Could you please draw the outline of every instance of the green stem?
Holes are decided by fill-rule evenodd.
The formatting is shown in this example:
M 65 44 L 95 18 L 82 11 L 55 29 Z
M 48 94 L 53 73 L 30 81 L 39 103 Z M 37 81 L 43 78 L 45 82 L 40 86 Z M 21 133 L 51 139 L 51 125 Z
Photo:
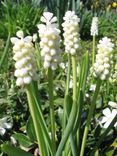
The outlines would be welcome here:
M 93 156 L 94 153 L 101 144 L 102 143 L 104 139 L 110 131 L 117 121 L 117 114 L 112 121 L 109 126 L 102 135 L 102 137 L 101 135 L 99 141 L 97 141 L 96 145 L 91 153 L 91 155 L 89 156 Z
M 76 60 L 76 56 L 75 56 L 73 57 L 72 58 L 72 62 L 73 76 L 73 102 L 75 100 L 76 101 L 77 97 L 77 69 Z M 74 139 L 73 134 L 73 130 L 70 135 L 70 140 L 72 152 L 73 156 L 77 156 L 77 151 Z M 77 103 L 78 102 L 76 102 L 75 106 Z
M 95 59 L 95 36 L 93 36 L 93 46 L 92 59 L 92 67 L 94 65 Z
M 73 76 L 73 104 L 71 112 L 68 120 L 68 124 L 66 125 L 66 129 L 65 129 L 63 134 L 62 139 L 58 147 L 58 149 L 55 156 L 61 156 L 62 152 L 63 149 L 70 134 L 73 129 L 74 123 L 76 118 L 77 108 L 76 96 L 77 94 L 76 89 L 77 91 L 77 83 L 76 72 L 77 74 L 76 69 L 76 56 L 73 56 L 72 59 Z
M 41 156 L 42 156 L 46 155 L 44 154 L 45 152 L 43 150 L 43 145 L 40 138 L 43 137 L 40 135 L 44 135 L 42 134 L 41 133 L 41 127 L 42 126 L 38 125 L 38 121 L 35 114 L 35 106 L 34 108 L 35 104 L 34 105 L 35 102 L 31 93 L 30 85 L 29 87 L 28 85 L 26 89 L 28 101 L 30 111 L 33 121 L 35 129 L 36 134 L 39 147 L 40 153 Z
M 52 143 L 53 149 L 53 153 L 55 153 L 56 149 L 55 133 L 55 123 L 54 108 L 54 104 L 53 89 L 53 73 L 50 67 L 48 70 L 48 80 L 49 94 L 50 109 L 50 114 L 51 128 L 52 141 L 53 145 Z
M 95 107 L 96 102 L 100 88 L 101 84 L 102 81 L 99 79 L 98 79 L 95 92 L 93 97 L 92 102 L 90 106 L 87 120 L 84 132 L 83 137 L 81 149 L 80 156 L 83 156 L 84 154 L 85 147 L 88 133 L 91 120 Z
M 72 56 L 72 62 L 73 76 L 73 101 L 77 102 L 76 101 L 77 93 L 77 70 L 76 66 L 77 68 L 76 63 L 76 56 Z
M 69 90 L 69 86 L 70 76 L 70 55 L 68 55 L 68 64 L 67 77 L 66 86 L 65 95 L 63 109 L 63 124 L 62 129 L 63 127 L 62 132 L 63 132 L 65 128 L 66 124 L 67 116 L 67 112 L 66 108 L 67 106 L 68 96 L 69 92 L 68 94 Z

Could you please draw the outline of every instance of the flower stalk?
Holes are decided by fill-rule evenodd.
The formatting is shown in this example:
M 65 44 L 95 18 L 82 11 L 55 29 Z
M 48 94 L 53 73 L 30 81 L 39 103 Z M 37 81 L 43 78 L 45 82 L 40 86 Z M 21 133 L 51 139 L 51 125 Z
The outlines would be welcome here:
M 95 59 L 95 36 L 93 36 L 93 46 L 92 59 L 92 67 L 94 65 Z
M 53 153 L 55 153 L 56 149 L 56 143 L 55 134 L 56 136 L 55 129 L 55 121 L 54 108 L 54 104 L 53 89 L 53 73 L 51 68 L 49 68 L 48 71 L 48 81 L 49 95 L 50 109 L 50 115 L 51 129 L 52 142 L 53 144 L 52 143 L 53 148 L 52 146 L 53 150 Z
M 62 126 L 64 132 L 64 130 L 66 125 L 67 115 L 67 110 L 66 109 L 68 100 L 69 88 L 70 74 L 71 69 L 69 68 L 71 68 L 70 61 L 71 63 L 70 58 L 70 53 L 68 56 L 68 65 L 67 76 L 66 85 L 65 96 L 64 100 L 63 113 L 63 119 L 62 123 L 63 121 Z

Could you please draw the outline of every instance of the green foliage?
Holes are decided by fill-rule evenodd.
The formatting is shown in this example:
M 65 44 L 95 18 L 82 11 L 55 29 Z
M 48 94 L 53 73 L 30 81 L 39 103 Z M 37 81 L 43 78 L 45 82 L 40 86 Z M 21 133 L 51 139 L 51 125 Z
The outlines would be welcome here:
M 1 12 L 2 14 L 0 22 L 0 37 L 2 38 L 6 38 L 9 32 L 11 35 L 12 36 L 17 30 L 22 29 L 24 32 L 30 34 L 28 33 L 36 32 L 37 30 L 36 26 L 39 21 L 41 15 L 43 11 L 43 8 L 36 8 L 32 6 L 30 1 L 23 1 L 19 2 L 19 3 L 8 0 L 6 0 L 1 2 Z
M 33 156 L 33 155 L 27 152 L 25 152 L 25 151 L 15 147 L 11 147 L 13 146 L 6 144 L 2 144 L 4 145 L 1 145 L 2 152 L 6 153 L 10 156 L 22 156 L 20 155 L 27 156 Z

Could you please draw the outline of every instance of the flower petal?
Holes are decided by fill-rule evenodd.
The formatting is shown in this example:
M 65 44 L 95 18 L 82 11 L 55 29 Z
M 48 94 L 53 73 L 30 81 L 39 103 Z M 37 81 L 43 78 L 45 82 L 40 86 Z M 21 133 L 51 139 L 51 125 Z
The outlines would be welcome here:
M 53 17 L 53 13 L 48 12 L 44 12 L 43 15 L 47 21 L 51 21 L 49 20 Z
M 109 124 L 110 126 L 111 121 L 107 121 L 104 125 L 103 127 L 106 128 L 108 128 Z
M 117 108 L 117 103 L 112 101 L 110 101 L 109 100 L 108 105 L 114 108 Z
M 114 118 L 117 114 L 117 110 L 115 109 L 113 109 L 112 112 L 112 118 Z
M 103 114 L 107 117 L 111 116 L 111 112 L 109 108 L 107 108 L 103 110 Z
M 11 129 L 12 127 L 12 123 L 5 123 L 4 122 L 3 127 L 7 129 Z
M 15 37 L 13 37 L 10 39 L 12 44 L 14 44 L 19 41 L 19 39 Z
M 5 134 L 6 130 L 4 128 L 0 127 L 0 135 L 3 136 Z
M 24 41 L 29 42 L 33 41 L 32 40 L 32 36 L 28 36 L 24 38 Z
M 42 16 L 40 20 L 41 22 L 46 23 L 46 21 L 47 21 L 45 17 Z
M 57 22 L 57 17 L 53 17 L 50 22 L 52 23 Z
M 23 38 L 24 36 L 24 34 L 22 30 L 18 30 L 20 31 L 17 31 L 16 36 L 20 38 Z
M 104 123 L 108 121 L 108 118 L 104 116 L 101 121 L 101 123 Z

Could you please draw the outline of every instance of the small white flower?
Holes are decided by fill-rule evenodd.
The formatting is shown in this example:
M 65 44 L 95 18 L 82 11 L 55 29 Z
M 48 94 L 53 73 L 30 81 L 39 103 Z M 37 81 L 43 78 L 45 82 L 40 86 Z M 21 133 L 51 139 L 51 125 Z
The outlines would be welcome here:
M 94 75 L 95 77 L 99 77 L 102 80 L 106 80 L 109 76 L 111 68 L 111 66 L 113 62 L 113 49 L 114 45 L 109 38 L 105 37 L 104 38 L 103 37 L 101 41 L 100 39 L 98 46 L 97 45 L 98 49 L 98 52 L 96 56 L 96 62 L 94 64 Z
M 6 133 L 6 129 L 11 129 L 13 125 L 11 125 L 13 124 L 7 121 L 7 117 L 3 117 L 5 118 L 0 119 L 0 135 L 2 135 L 2 136 Z
M 108 128 L 108 127 L 114 118 L 117 114 L 117 109 L 113 109 L 112 111 L 108 108 L 107 108 L 103 110 L 103 115 L 105 116 L 103 116 L 101 121 L 100 122 L 103 126 L 104 128 Z M 117 125 L 117 121 L 114 126 L 115 128 Z
M 91 27 L 91 36 L 95 36 L 98 35 L 98 17 L 93 17 Z
M 64 38 L 65 52 L 71 54 L 71 55 L 75 55 L 79 46 L 79 42 L 80 40 L 79 35 L 80 37 L 79 32 L 79 24 L 80 20 L 77 15 L 76 16 L 74 11 L 67 11 L 65 14 L 64 19 L 63 17 L 64 21 L 63 24 L 62 24 L 64 32 L 63 34 Z

